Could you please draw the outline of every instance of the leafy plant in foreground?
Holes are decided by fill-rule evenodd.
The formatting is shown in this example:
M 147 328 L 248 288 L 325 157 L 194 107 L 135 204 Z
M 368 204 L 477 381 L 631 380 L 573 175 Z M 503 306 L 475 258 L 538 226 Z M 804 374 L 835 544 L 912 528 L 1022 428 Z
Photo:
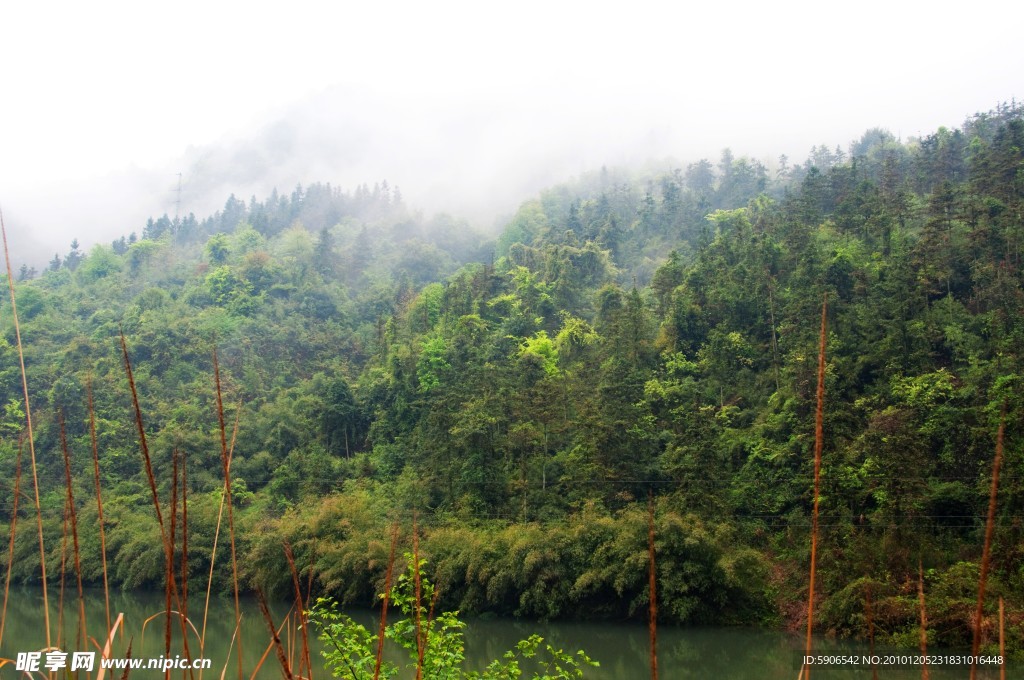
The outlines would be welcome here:
M 390 601 L 400 608 L 404 616 L 385 627 L 385 637 L 395 642 L 409 653 L 412 669 L 417 666 L 419 655 L 415 609 L 419 609 L 423 650 L 422 673 L 417 676 L 440 680 L 514 680 L 523 676 L 520 660 L 533 658 L 540 669 L 529 676 L 532 680 L 569 680 L 583 677 L 583 666 L 599 666 L 581 650 L 572 654 L 545 644 L 543 638 L 535 634 L 517 643 L 515 648 L 489 664 L 482 672 L 462 670 L 465 659 L 463 633 L 466 624 L 458 618 L 458 611 L 445 612 L 435 617 L 422 603 L 435 601 L 436 586 L 424 578 L 420 577 L 421 597 L 418 602 L 414 590 L 415 570 L 413 556 L 406 554 L 408 565 L 406 572 L 399 577 L 390 594 Z M 326 645 L 323 654 L 328 669 L 334 676 L 348 680 L 369 680 L 373 678 L 376 659 L 377 636 L 338 610 L 337 603 L 329 598 L 319 598 L 308 617 L 320 628 L 319 638 Z M 393 664 L 383 663 L 378 678 L 395 678 L 400 669 Z M 426 562 L 420 559 L 420 571 Z

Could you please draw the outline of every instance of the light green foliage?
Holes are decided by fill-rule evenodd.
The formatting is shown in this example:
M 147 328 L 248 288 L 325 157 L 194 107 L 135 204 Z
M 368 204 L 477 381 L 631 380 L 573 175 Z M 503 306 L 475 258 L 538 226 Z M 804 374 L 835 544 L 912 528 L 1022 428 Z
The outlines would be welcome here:
M 243 255 L 252 253 L 266 249 L 266 239 L 247 222 L 240 222 L 236 227 L 235 231 L 231 239 L 231 252 L 239 255 Z
M 96 245 L 82 262 L 79 267 L 78 274 L 84 282 L 92 282 L 120 271 L 121 267 L 120 259 L 113 252 L 111 248 L 101 245 Z
M 21 400 L 10 398 L 4 408 L 2 420 L 0 420 L 0 433 L 5 438 L 13 438 L 25 428 L 26 420 L 26 416 L 21 404 Z
M 444 372 L 451 367 L 445 358 L 447 346 L 443 337 L 439 335 L 424 340 L 419 358 L 417 362 L 417 377 L 420 392 L 429 392 L 441 384 Z
M 377 636 L 339 611 L 335 601 L 321 597 L 308 613 L 309 620 L 315 624 L 319 630 L 319 638 L 324 644 L 323 655 L 327 669 L 334 677 L 350 680 L 368 680 L 374 677 L 376 657 Z M 383 662 L 379 678 L 394 678 L 399 670 L 390 662 Z
M 954 389 L 952 376 L 946 369 L 942 368 L 933 373 L 907 378 L 897 376 L 893 378 L 892 385 L 893 395 L 916 408 L 930 409 L 952 397 Z
M 713 212 L 707 216 L 707 220 L 716 226 L 716 231 L 719 235 L 730 232 L 741 232 L 750 228 L 750 222 L 748 218 L 748 210 L 744 207 L 731 210 L 724 210 L 720 209 Z
M 598 341 L 598 336 L 588 323 L 567 313 L 563 313 L 561 327 L 555 338 L 556 350 L 568 357 L 578 356 L 583 353 L 584 349 Z
M 206 277 L 206 285 L 214 303 L 227 309 L 234 313 L 245 314 L 253 311 L 256 301 L 251 297 L 252 285 L 246 280 L 239 277 L 231 266 L 224 265 L 210 272 Z
M 542 318 L 551 311 L 553 285 L 541 281 L 530 269 L 524 266 L 518 266 L 510 271 L 510 275 L 515 285 L 515 292 L 523 303 L 527 312 Z
M 314 242 L 313 237 L 301 223 L 296 223 L 280 236 L 276 249 L 285 263 L 296 265 L 310 261 L 314 250 Z
M 558 361 L 558 351 L 555 341 L 548 337 L 547 333 L 541 329 L 532 337 L 525 340 L 519 345 L 519 358 L 539 361 L 546 375 L 553 378 L 559 374 Z
M 390 607 L 399 609 L 403 616 L 395 617 L 392 610 L 384 636 L 407 651 L 411 670 L 418 666 L 421 646 L 423 677 L 439 680 L 513 680 L 523 677 L 520 660 L 531 659 L 539 669 L 529 676 L 533 680 L 567 680 L 583 677 L 584 666 L 599 666 L 581 650 L 574 655 L 548 645 L 541 646 L 544 639 L 535 634 L 517 643 L 516 648 L 505 653 L 501 659 L 494 660 L 481 672 L 468 672 L 462 669 L 465 659 L 463 634 L 466 624 L 458 618 L 458 611 L 446 611 L 431 619 L 432 607 L 427 604 L 435 601 L 435 586 L 425 577 L 420 578 L 420 598 L 418 602 L 415 587 L 415 569 L 412 555 L 406 553 L 407 569 L 397 579 L 390 593 Z M 336 603 L 328 598 L 318 598 L 317 604 L 310 612 L 310 618 L 318 627 L 320 640 L 326 645 L 323 654 L 329 671 L 336 677 L 346 680 L 368 680 L 374 673 L 378 636 L 338 611 Z M 382 665 L 380 678 L 396 677 L 400 669 L 386 661 Z M 423 569 L 427 561 L 420 559 L 419 570 Z
M 444 295 L 444 287 L 438 283 L 431 283 L 423 288 L 410 306 L 408 313 L 410 323 L 424 331 L 428 331 L 434 328 L 440 319 L 441 311 Z

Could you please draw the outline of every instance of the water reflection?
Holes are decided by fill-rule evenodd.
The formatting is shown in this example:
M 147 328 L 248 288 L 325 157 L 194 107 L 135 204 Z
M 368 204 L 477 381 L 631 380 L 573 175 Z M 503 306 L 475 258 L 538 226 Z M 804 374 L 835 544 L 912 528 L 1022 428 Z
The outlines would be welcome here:
M 684 679 L 692 678 L 790 680 L 796 679 L 803 638 L 776 632 L 737 628 L 686 628 L 661 626 L 659 630 L 659 667 L 661 678 Z M 596 680 L 639 680 L 649 678 L 647 627 L 640 625 L 581 623 L 542 623 L 487 619 L 469 619 L 466 634 L 467 669 L 480 670 L 515 646 L 516 641 L 538 632 L 548 644 L 567 650 L 584 649 L 602 666 L 587 670 L 584 677 Z M 112 619 L 121 611 L 125 616 L 125 631 L 116 638 L 114 656 L 123 656 L 130 639 L 134 658 L 158 657 L 164 653 L 164 602 L 162 593 L 116 592 L 111 595 Z M 42 592 L 32 588 L 12 588 L 0 657 L 15 659 L 17 652 L 37 650 L 45 646 Z M 236 678 L 237 647 L 230 647 L 234 631 L 234 605 L 232 597 L 213 596 L 206 625 L 206 647 L 200 651 L 196 634 L 190 632 L 189 643 L 192 655 L 209 657 L 214 663 L 206 678 L 219 678 L 226 664 L 226 678 Z M 246 679 L 268 649 L 270 637 L 255 600 L 243 597 L 241 635 Z M 90 635 L 96 640 L 86 648 L 92 651 L 103 644 L 105 620 L 102 592 L 87 592 L 86 615 Z M 76 650 L 78 596 L 69 590 L 65 595 L 61 646 L 64 651 Z M 866 644 L 821 639 L 815 642 L 815 653 L 866 655 Z M 813 680 L 872 678 L 869 669 L 816 668 Z M 198 631 L 203 628 L 203 592 L 190 594 L 190 619 Z M 967 668 L 930 668 L 932 680 L 943 680 L 966 677 Z M 920 678 L 920 668 L 879 669 L 880 678 Z M 280 678 L 280 669 L 272 650 L 258 677 Z M 350 613 L 359 622 L 375 631 L 377 623 L 376 612 L 361 609 Z M 297 656 L 301 642 L 294 632 L 282 632 L 282 643 Z M 277 602 L 270 607 L 276 623 L 280 624 L 289 613 L 290 604 Z M 392 647 L 386 652 L 389 660 L 402 666 L 407 662 L 403 650 Z M 174 620 L 172 654 L 182 654 L 180 627 Z M 51 619 L 56 631 L 58 599 L 56 589 L 50 597 Z M 0 678 L 15 678 L 12 667 L 0 668 Z M 998 679 L 997 668 L 979 674 L 979 678 Z M 319 642 L 313 641 L 314 665 L 319 669 Z M 321 669 L 315 677 L 327 677 Z

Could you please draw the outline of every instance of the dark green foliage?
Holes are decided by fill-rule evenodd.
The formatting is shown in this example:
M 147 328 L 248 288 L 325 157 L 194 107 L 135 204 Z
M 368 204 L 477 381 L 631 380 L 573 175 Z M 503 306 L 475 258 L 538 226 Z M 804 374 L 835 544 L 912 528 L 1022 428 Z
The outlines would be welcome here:
M 55 408 L 64 408 L 73 452 L 88 447 L 81 386 L 93 379 L 114 564 L 122 582 L 140 586 L 162 578 L 116 339 L 122 328 L 131 351 L 161 494 L 168 495 L 171 451 L 188 450 L 197 568 L 201 568 L 203 532 L 213 526 L 220 487 L 209 349 L 219 347 L 229 424 L 241 407 L 234 463 L 239 545 L 250 583 L 288 588 L 279 540 L 289 539 L 302 561 L 317 553 L 316 576 L 325 589 L 369 605 L 380 585 L 389 517 L 419 512 L 426 526 L 423 548 L 450 607 L 539 617 L 639 615 L 645 604 L 646 534 L 642 506 L 650 490 L 657 497 L 661 613 L 672 622 L 776 620 L 801 597 L 809 531 L 818 321 L 822 296 L 829 296 L 820 566 L 824 625 L 844 633 L 862 631 L 858 610 L 866 583 L 877 585 L 878 619 L 890 621 L 893 640 L 912 626 L 915 594 L 904 586 L 925 561 L 939 639 L 958 641 L 965 567 L 979 555 L 997 410 L 1007 398 L 1006 462 L 993 552 L 993 578 L 1015 613 L 1024 597 L 1020 376 L 1024 374 L 1024 226 L 1024 125 L 1019 108 L 1008 107 L 904 145 L 882 130 L 871 130 L 845 152 L 818 145 L 804 165 L 781 165 L 773 180 L 759 163 L 731 155 L 640 179 L 605 169 L 523 203 L 493 247 L 452 218 L 413 216 L 386 184 L 346 191 L 319 184 L 245 203 L 234 197 L 208 219 L 156 220 L 137 238 L 56 259 L 48 272 L 16 284 L 42 466 L 57 465 Z M 21 394 L 8 303 L 2 303 L 0 384 L 9 396 Z M 10 479 L 20 421 L 14 401 L 0 426 L 0 478 Z M 42 481 L 48 533 L 59 532 L 60 480 Z M 32 578 L 30 539 L 18 535 L 16 578 Z M 83 561 L 95 579 L 96 541 L 83 535 Z

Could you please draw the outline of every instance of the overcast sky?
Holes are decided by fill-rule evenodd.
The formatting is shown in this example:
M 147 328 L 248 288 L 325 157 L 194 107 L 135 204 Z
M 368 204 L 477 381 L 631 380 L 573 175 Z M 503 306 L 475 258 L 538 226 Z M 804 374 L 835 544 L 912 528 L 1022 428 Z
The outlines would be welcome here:
M 882 126 L 905 138 L 960 124 L 967 115 L 1024 94 L 1024 53 L 1019 44 L 1022 4 L 987 0 L 945 5 L 935 2 L 720 2 L 693 10 L 690 3 L 478 2 L 175 2 L 5 2 L 0 9 L 0 198 L 9 230 L 33 229 L 37 240 L 60 243 L 73 234 L 88 244 L 141 228 L 146 216 L 172 212 L 179 170 L 193 198 L 230 189 L 231 167 L 218 169 L 219 185 L 208 185 L 194 164 L 219 149 L 239 149 L 287 123 L 291 154 L 272 181 L 289 190 L 298 181 L 370 182 L 386 178 L 424 206 L 486 215 L 490 199 L 497 214 L 532 187 L 528 175 L 545 182 L 607 163 L 636 162 L 646 157 L 716 158 L 722 148 L 766 160 L 784 153 L 801 160 L 814 143 L 845 146 L 869 127 Z M 324 158 L 323 149 L 340 149 L 338 168 Z M 264 188 L 250 180 L 238 193 Z M 192 210 L 207 208 L 198 197 Z

